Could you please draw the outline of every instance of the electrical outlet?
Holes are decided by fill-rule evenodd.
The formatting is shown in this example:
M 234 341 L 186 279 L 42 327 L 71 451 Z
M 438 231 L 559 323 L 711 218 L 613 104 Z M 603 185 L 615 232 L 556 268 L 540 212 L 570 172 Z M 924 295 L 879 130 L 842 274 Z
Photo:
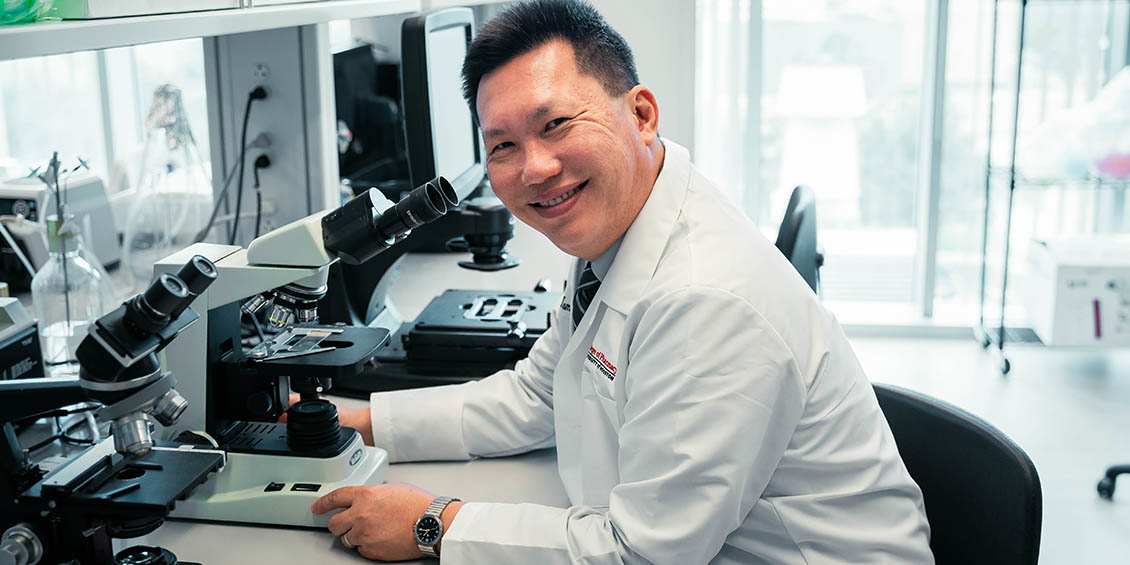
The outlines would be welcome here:
M 265 64 L 260 63 L 255 65 L 252 74 L 254 79 L 258 81 L 264 81 L 270 78 L 270 71 L 269 67 Z

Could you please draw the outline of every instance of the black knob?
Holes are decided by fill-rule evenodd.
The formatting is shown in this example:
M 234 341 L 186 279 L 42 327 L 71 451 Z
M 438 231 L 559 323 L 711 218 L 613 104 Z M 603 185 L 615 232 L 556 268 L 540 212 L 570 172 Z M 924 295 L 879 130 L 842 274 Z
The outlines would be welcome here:
M 165 548 L 150 546 L 134 546 L 125 549 L 117 553 L 114 557 L 114 565 L 176 565 L 178 562 L 176 556 Z
M 249 395 L 246 401 L 246 407 L 249 412 L 255 416 L 260 417 L 265 417 L 270 415 L 275 406 L 275 401 L 272 395 L 264 391 L 260 391 Z

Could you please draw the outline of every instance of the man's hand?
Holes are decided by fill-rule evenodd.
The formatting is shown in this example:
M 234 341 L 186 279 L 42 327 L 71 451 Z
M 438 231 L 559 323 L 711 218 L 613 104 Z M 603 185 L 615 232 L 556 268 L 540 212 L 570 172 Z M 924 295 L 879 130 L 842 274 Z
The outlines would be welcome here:
M 365 444 L 370 446 L 374 446 L 371 418 L 371 413 L 369 407 L 353 409 L 344 409 L 338 406 L 338 414 L 340 425 L 343 427 L 353 428 L 359 432 Z
M 331 533 L 337 537 L 348 533 L 347 540 L 366 558 L 384 561 L 416 559 L 423 557 L 415 540 L 413 530 L 415 523 L 424 513 L 436 495 L 413 485 L 398 483 L 390 483 L 382 485 L 339 488 L 317 499 L 311 507 L 313 514 L 321 514 L 340 508 L 345 509 L 331 518 L 328 526 Z M 455 501 L 449 504 L 441 516 L 445 532 L 463 503 Z

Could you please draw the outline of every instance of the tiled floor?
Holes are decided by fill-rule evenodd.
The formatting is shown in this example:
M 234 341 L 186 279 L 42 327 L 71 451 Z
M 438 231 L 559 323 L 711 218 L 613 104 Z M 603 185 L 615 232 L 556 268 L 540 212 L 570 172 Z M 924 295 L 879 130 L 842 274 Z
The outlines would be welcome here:
M 984 351 L 972 338 L 963 340 L 852 338 L 852 343 L 870 378 L 926 392 L 978 414 L 1004 431 L 1029 453 L 1040 474 L 1044 500 L 1041 564 L 1087 564 L 1130 563 L 1130 476 L 1122 477 L 1113 501 L 1098 498 L 1094 487 L 1108 465 L 1130 461 L 1130 352 L 1086 352 L 1037 348 L 1010 348 L 1011 372 L 1003 378 L 998 371 L 999 358 L 994 350 Z

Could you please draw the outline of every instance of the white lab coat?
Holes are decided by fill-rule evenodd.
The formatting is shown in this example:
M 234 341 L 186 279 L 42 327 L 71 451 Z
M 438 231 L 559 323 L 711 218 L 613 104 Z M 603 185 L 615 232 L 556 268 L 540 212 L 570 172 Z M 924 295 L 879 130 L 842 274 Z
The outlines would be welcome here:
M 691 165 L 687 150 L 667 140 L 665 162 L 648 201 L 624 237 L 592 303 L 574 332 L 566 299 L 557 309 L 552 327 L 515 368 L 465 385 L 374 394 L 371 403 L 375 443 L 387 449 L 393 461 L 450 459 L 513 454 L 556 444 L 559 473 L 572 506 L 563 509 L 531 504 L 467 503 L 443 537 L 443 563 L 892 563 L 933 563 L 921 492 L 906 472 L 870 385 L 838 325 L 791 266 L 737 209 Z

